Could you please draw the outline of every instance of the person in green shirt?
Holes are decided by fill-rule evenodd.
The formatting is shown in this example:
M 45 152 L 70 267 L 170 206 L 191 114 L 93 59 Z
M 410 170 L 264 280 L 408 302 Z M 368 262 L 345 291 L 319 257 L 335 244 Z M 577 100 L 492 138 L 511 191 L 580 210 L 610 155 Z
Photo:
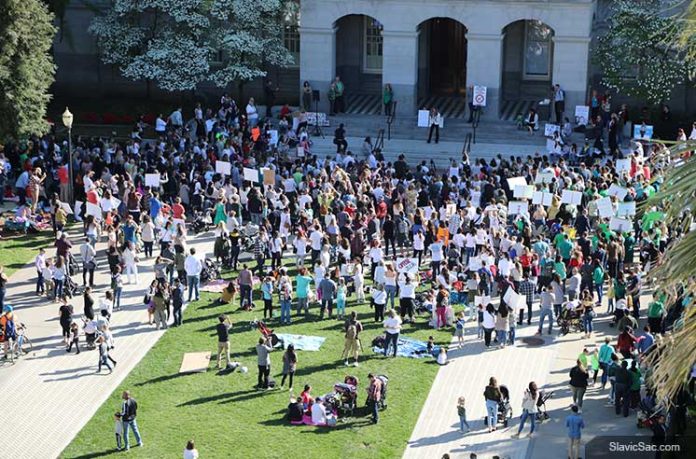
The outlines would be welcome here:
M 630 376 L 631 380 L 629 390 L 629 394 L 630 404 L 631 408 L 636 408 L 640 400 L 641 379 L 642 375 L 640 370 L 637 366 L 635 358 L 631 364 L 629 371 Z
M 597 293 L 598 298 L 598 302 L 601 306 L 603 295 L 603 287 L 605 274 L 604 270 L 598 260 L 595 260 L 595 267 L 593 271 L 592 278 L 594 288 Z
M 605 343 L 600 347 L 598 355 L 598 361 L 599 367 L 603 370 L 601 378 L 602 389 L 604 389 L 608 380 L 608 368 L 612 361 L 612 357 L 615 353 L 614 347 L 610 343 L 612 338 L 608 337 L 605 337 Z
M 563 282 L 566 279 L 567 275 L 566 266 L 560 256 L 557 256 L 554 265 L 554 271 L 560 278 Z
M 296 277 L 296 297 L 298 302 L 297 305 L 297 311 L 298 315 L 301 314 L 304 308 L 304 315 L 307 316 L 309 307 L 308 296 L 309 286 L 312 281 L 312 277 L 308 275 L 305 267 L 301 267 L 297 276 Z
M 335 89 L 335 112 L 340 113 L 345 112 L 344 93 L 345 88 L 343 83 L 340 78 L 340 76 L 336 76 L 334 81 Z
M 635 239 L 630 233 L 626 233 L 623 241 L 624 245 L 624 263 L 629 264 L 633 262 L 634 256 Z
M 648 322 L 650 329 L 653 333 L 662 333 L 662 324 L 665 312 L 665 308 L 663 302 L 659 300 L 656 300 L 649 304 L 648 309 Z
M 327 95 L 329 102 L 330 106 L 329 111 L 329 116 L 335 116 L 336 112 L 336 87 L 334 83 L 332 82 L 328 90 Z
M 564 238 L 559 244 L 558 249 L 564 262 L 568 263 L 571 257 L 574 246 L 572 242 L 568 238 L 566 234 Z

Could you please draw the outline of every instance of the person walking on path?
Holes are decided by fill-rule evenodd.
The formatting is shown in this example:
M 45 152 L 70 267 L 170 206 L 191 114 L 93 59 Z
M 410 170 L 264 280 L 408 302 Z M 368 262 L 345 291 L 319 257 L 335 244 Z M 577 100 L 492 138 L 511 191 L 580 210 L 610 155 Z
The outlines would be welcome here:
M 83 270 L 82 274 L 83 280 L 83 286 L 87 286 L 94 287 L 94 273 L 97 267 L 96 258 L 96 251 L 91 244 L 89 239 L 85 239 L 85 242 L 79 248 L 83 264 Z M 87 284 L 87 277 L 89 277 L 89 284 Z
M 630 400 L 629 396 L 632 379 L 628 369 L 628 362 L 625 360 L 621 362 L 621 366 L 614 371 L 615 381 L 615 390 L 614 397 L 615 411 L 616 415 L 623 414 L 624 417 L 628 417 L 629 412 Z
M 600 348 L 598 358 L 599 362 L 599 366 L 602 370 L 601 379 L 601 389 L 605 389 L 608 379 L 608 369 L 612 362 L 612 355 L 615 354 L 615 350 L 611 344 L 611 337 L 605 337 L 605 342 Z
M 250 309 L 253 307 L 252 298 L 253 275 L 246 264 L 244 264 L 238 276 L 238 280 L 240 292 L 240 306 L 242 309 L 246 308 Z
M 101 373 L 102 369 L 102 365 L 106 366 L 109 370 L 109 374 L 113 373 L 113 369 L 109 363 L 109 357 L 108 353 L 109 351 L 109 347 L 104 336 L 100 336 L 97 340 L 99 350 L 99 354 L 98 369 L 96 373 Z
M 223 314 L 218 317 L 219 322 L 216 326 L 216 331 L 218 339 L 217 369 L 221 368 L 220 364 L 223 356 L 225 357 L 225 367 L 229 366 L 230 362 L 229 330 L 232 328 L 232 324 L 226 315 Z
M 190 253 L 186 258 L 184 267 L 186 272 L 188 289 L 188 302 L 191 302 L 195 291 L 195 301 L 199 301 L 199 290 L 200 276 L 203 266 L 201 260 L 197 257 L 195 248 L 191 248 Z
M 362 324 L 357 319 L 357 314 L 352 310 L 351 317 L 346 321 L 345 332 L 345 342 L 342 356 L 345 366 L 350 366 L 349 360 L 352 355 L 354 359 L 354 366 L 358 366 L 358 360 L 360 347 L 359 336 L 360 331 L 362 331 Z
M 485 389 L 483 394 L 485 399 L 487 415 L 486 417 L 489 433 L 496 430 L 498 415 L 498 408 L 499 404 L 502 400 L 502 394 L 498 385 L 496 377 L 491 377 L 488 384 Z
M 469 432 L 471 429 L 467 421 L 466 413 L 465 398 L 464 396 L 459 396 L 457 403 L 457 411 L 460 422 L 460 432 L 464 433 L 464 425 L 467 429 L 466 432 Z
M 67 303 L 67 298 L 63 297 L 60 301 L 61 301 L 61 305 L 59 308 L 59 322 L 61 326 L 62 331 L 62 335 L 63 341 L 66 346 L 69 344 L 71 337 L 71 325 L 73 321 L 72 317 L 74 313 L 74 309 L 73 306 Z
M 43 273 L 47 265 L 46 262 L 46 256 L 45 249 L 41 248 L 38 255 L 35 258 L 34 262 L 37 273 L 36 290 L 36 295 L 45 295 L 44 277 Z M 0 309 L 2 307 L 0 304 Z
M 293 380 L 296 369 L 297 361 L 297 355 L 293 344 L 288 344 L 286 351 L 283 355 L 283 364 L 281 384 L 281 390 L 284 389 L 284 385 L 287 377 L 289 376 L 289 390 L 292 391 L 293 385 Z
M 135 399 L 131 397 L 130 391 L 124 391 L 122 395 L 123 402 L 121 412 L 121 417 L 123 424 L 123 429 L 124 449 L 129 451 L 129 430 L 132 430 L 138 447 L 142 447 L 143 443 L 141 435 L 138 428 L 136 418 L 138 405 Z
M 538 411 L 537 403 L 539 399 L 539 392 L 536 383 L 532 381 L 529 384 L 523 395 L 522 408 L 522 413 L 519 427 L 517 433 L 513 435 L 513 438 L 519 438 L 527 419 L 530 419 L 531 424 L 531 428 L 528 436 L 531 437 L 535 430 L 536 415 Z
M 572 406 L 571 409 L 572 413 L 566 418 L 566 426 L 568 433 L 568 459 L 579 459 L 579 454 L 580 450 L 582 429 L 585 428 L 585 424 L 577 406 Z
M 581 413 L 584 396 L 588 383 L 589 374 L 582 362 L 578 359 L 575 366 L 569 371 L 570 383 L 574 407 L 576 405 Z

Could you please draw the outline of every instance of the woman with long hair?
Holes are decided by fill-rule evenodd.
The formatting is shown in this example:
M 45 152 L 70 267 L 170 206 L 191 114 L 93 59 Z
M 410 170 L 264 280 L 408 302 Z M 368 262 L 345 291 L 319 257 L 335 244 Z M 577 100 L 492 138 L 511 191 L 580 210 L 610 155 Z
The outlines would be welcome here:
M 528 436 L 530 437 L 533 435 L 535 428 L 536 415 L 538 411 L 538 407 L 537 405 L 539 398 L 539 392 L 536 383 L 532 381 L 525 390 L 522 403 L 522 413 L 519 426 L 517 433 L 513 435 L 513 438 L 518 438 L 524 427 L 526 421 L 529 417 L 531 424 L 531 428 Z
M 486 417 L 489 433 L 496 430 L 498 414 L 498 408 L 499 404 L 502 400 L 502 394 L 498 385 L 496 377 L 491 377 L 484 391 L 484 396 L 486 405 L 487 417 Z
M 288 344 L 286 351 L 283 355 L 283 364 L 281 385 L 281 389 L 283 389 L 287 377 L 289 376 L 289 389 L 292 390 L 293 386 L 293 378 L 296 370 L 297 358 L 296 352 L 293 344 Z

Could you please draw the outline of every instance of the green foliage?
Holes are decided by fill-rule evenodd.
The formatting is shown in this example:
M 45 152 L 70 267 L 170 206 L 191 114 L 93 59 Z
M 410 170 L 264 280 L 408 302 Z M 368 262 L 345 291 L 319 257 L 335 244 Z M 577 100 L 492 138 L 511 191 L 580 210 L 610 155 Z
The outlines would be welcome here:
M 18 139 L 34 133 L 45 133 L 48 129 L 48 125 L 44 118 L 50 95 L 47 91 L 54 80 L 55 69 L 50 51 L 55 32 L 52 22 L 52 17 L 44 3 L 38 0 L 5 0 L 0 8 L 0 35 L 2 42 L 0 49 L 0 122 L 0 139 L 7 138 Z
M 291 56 L 283 46 L 280 23 L 282 4 L 280 0 L 209 0 L 113 0 L 111 6 L 94 19 L 89 30 L 96 36 L 103 62 L 118 66 L 124 76 L 134 80 L 151 80 L 164 90 L 173 91 L 194 89 L 202 81 L 211 81 L 223 88 L 232 82 L 245 82 L 265 75 L 267 65 L 286 67 L 291 63 Z
M 594 59 L 601 69 L 603 84 L 629 96 L 638 97 L 652 103 L 659 103 L 668 100 L 674 87 L 683 82 L 687 69 L 675 36 L 678 26 L 673 17 L 665 11 L 663 2 L 656 0 L 616 0 L 612 5 L 612 13 L 609 19 L 609 28 L 607 33 L 599 38 L 594 53 Z

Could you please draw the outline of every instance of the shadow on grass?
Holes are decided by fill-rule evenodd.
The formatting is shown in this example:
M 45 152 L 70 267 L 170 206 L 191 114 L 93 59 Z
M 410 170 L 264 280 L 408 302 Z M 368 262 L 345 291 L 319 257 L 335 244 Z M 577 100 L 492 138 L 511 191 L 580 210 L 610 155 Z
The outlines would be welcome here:
M 140 387 L 151 384 L 155 384 L 172 380 L 189 374 L 185 373 L 176 373 L 168 375 L 164 375 L 144 381 L 135 384 L 136 387 Z
M 215 395 L 193 399 L 177 405 L 177 407 L 194 406 L 214 402 L 223 403 L 227 403 L 251 399 L 271 394 L 274 391 L 268 391 L 253 389 L 244 391 L 223 393 Z
M 105 450 L 100 452 L 90 453 L 72 458 L 75 459 L 90 459 L 97 458 L 117 453 L 120 451 L 115 448 L 110 448 L 112 449 Z

